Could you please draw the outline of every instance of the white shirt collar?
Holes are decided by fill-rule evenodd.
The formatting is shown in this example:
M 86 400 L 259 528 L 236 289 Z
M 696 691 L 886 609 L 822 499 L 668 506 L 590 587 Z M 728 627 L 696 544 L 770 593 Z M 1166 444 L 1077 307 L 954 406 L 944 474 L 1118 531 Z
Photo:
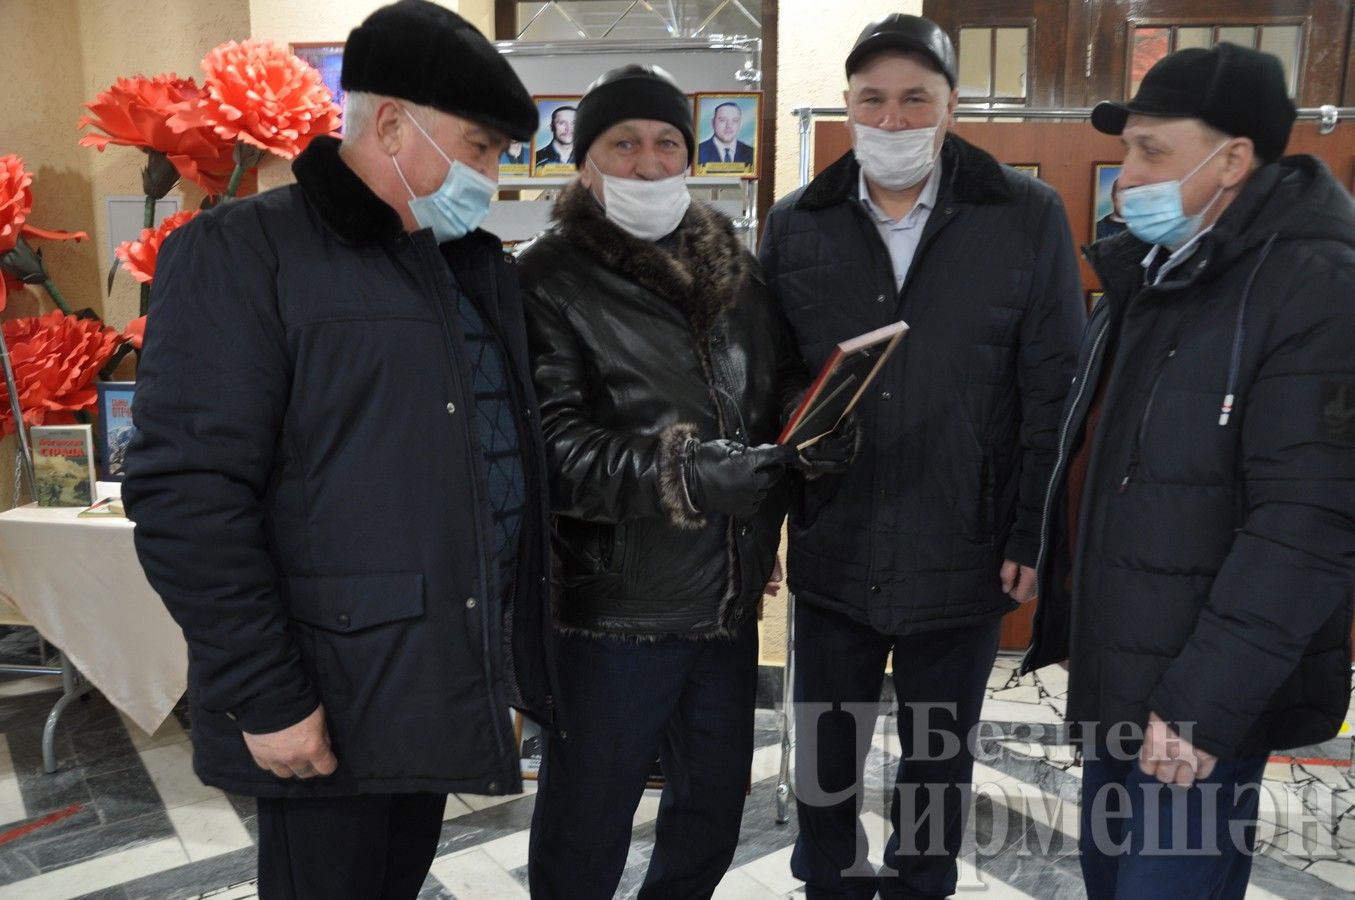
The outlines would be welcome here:
M 911 215 L 918 210 L 929 210 L 935 206 L 939 193 L 941 162 L 939 159 L 928 176 L 923 188 L 913 208 L 907 215 Z M 858 197 L 877 221 L 884 222 L 894 222 L 870 198 L 867 180 L 863 168 L 859 168 L 859 175 Z
M 1178 266 L 1192 255 L 1198 247 L 1200 240 L 1212 229 L 1212 225 L 1201 230 L 1193 237 L 1170 254 L 1158 270 L 1154 284 L 1160 283 L 1166 274 Z M 1141 266 L 1147 272 L 1165 245 L 1155 244 L 1141 262 Z

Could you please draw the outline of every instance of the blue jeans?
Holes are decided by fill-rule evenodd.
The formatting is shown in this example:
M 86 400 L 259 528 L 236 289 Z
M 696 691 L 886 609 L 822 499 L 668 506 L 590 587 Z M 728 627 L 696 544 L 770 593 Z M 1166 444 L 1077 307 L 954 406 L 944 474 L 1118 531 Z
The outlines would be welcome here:
M 1248 884 L 1256 832 L 1256 818 L 1266 756 L 1220 760 L 1209 777 L 1190 786 L 1165 785 L 1138 770 L 1136 744 L 1126 745 L 1121 756 L 1133 754 L 1131 759 L 1114 759 L 1104 745 L 1096 746 L 1096 759 L 1084 759 L 1080 844 L 1082 869 L 1089 900 L 1104 900 L 1152 897 L 1209 898 L 1213 900 L 1242 900 Z

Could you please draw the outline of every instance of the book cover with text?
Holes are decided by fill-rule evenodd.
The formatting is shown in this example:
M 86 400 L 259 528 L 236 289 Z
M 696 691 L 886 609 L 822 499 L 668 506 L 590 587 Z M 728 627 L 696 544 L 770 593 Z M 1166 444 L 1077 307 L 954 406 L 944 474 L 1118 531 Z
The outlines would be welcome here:
M 99 421 L 99 456 L 104 479 L 110 481 L 120 481 L 124 478 L 126 453 L 134 432 L 132 409 L 135 382 L 125 381 L 97 382 Z
M 94 503 L 95 477 L 93 434 L 91 425 L 71 425 L 67 426 L 31 426 L 30 437 L 32 449 L 36 500 L 40 506 L 55 507 L 87 507 Z

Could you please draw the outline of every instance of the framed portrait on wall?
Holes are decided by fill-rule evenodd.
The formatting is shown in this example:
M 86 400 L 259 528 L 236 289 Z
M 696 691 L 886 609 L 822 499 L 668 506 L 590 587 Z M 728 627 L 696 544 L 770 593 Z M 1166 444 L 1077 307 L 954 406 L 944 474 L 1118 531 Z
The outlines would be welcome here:
M 729 92 L 725 93 L 700 93 L 696 95 L 695 120 L 697 143 L 693 172 L 697 175 L 754 175 L 759 168 L 761 92 Z
M 1008 165 L 1014 169 L 1022 172 L 1037 180 L 1040 176 L 1040 168 L 1038 164 L 1027 164 L 1013 163 Z
M 531 173 L 532 177 L 571 176 L 575 173 L 574 136 L 574 125 L 579 95 L 534 96 L 538 118 L 538 128 L 531 145 Z
M 292 52 L 318 70 L 324 83 L 333 96 L 334 103 L 342 109 L 344 105 L 344 92 L 340 85 L 340 81 L 344 48 L 344 43 L 296 43 L 291 45 Z
M 1113 236 L 1125 230 L 1126 226 L 1123 219 L 1119 214 L 1117 203 L 1118 195 L 1118 179 L 1122 168 L 1120 164 L 1103 164 L 1099 163 L 1094 165 L 1093 205 L 1091 235 L 1093 241 Z
M 510 141 L 505 151 L 499 155 L 499 173 L 501 177 L 508 176 L 526 177 L 530 175 L 531 165 L 531 141 Z

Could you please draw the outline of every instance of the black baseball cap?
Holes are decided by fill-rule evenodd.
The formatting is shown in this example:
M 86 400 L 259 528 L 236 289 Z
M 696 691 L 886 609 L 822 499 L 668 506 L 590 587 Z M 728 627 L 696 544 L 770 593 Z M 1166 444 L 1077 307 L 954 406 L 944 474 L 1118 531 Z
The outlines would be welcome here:
M 862 66 L 869 57 L 878 51 L 890 49 L 920 54 L 929 59 L 937 70 L 946 77 L 952 89 L 957 84 L 957 55 L 951 39 L 941 27 L 929 19 L 913 15 L 894 13 L 872 22 L 861 32 L 846 60 L 846 73 L 849 77 Z
M 1230 136 L 1251 138 L 1258 157 L 1268 164 L 1283 155 L 1298 111 L 1289 97 L 1284 71 L 1276 56 L 1225 42 L 1208 49 L 1188 48 L 1171 54 L 1154 64 L 1144 76 L 1136 95 L 1128 102 L 1104 101 L 1092 109 L 1091 120 L 1094 127 L 1105 134 L 1120 135 L 1130 114 L 1160 117 L 1198 119 Z

